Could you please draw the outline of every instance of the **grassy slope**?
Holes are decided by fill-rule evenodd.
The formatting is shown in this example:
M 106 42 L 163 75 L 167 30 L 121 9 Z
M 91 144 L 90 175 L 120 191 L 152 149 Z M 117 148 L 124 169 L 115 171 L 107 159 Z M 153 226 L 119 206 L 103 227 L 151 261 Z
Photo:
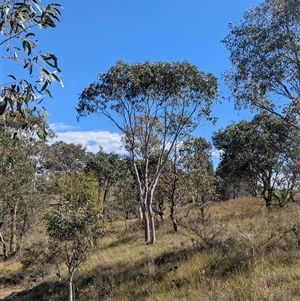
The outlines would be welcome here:
M 240 199 L 234 201 L 210 204 L 207 210 L 207 221 L 203 226 L 194 216 L 181 227 L 179 233 L 173 233 L 169 221 L 158 222 L 157 236 L 158 240 L 156 246 L 146 246 L 143 242 L 143 232 L 138 221 L 132 221 L 125 230 L 124 222 L 116 222 L 110 227 L 106 236 L 101 242 L 98 248 L 75 275 L 76 292 L 76 301 L 109 300 L 121 301 L 130 300 L 160 301 L 165 300 L 237 301 L 280 300 L 300 300 L 300 269 L 299 265 L 300 253 L 300 206 L 295 205 L 284 209 L 267 211 L 261 199 Z M 13 300 L 66 300 L 64 283 L 60 285 L 53 285 L 55 270 L 47 270 L 46 282 L 34 282 L 28 278 L 29 271 L 25 270 L 16 262 L 0 263 L 0 280 L 22 274 L 21 280 L 17 285 L 0 283 L 0 291 L 7 293 L 25 288 L 25 292 Z M 10 297 L 4 298 L 3 292 L 3 300 L 12 300 Z M 30 271 L 38 270 L 36 265 Z

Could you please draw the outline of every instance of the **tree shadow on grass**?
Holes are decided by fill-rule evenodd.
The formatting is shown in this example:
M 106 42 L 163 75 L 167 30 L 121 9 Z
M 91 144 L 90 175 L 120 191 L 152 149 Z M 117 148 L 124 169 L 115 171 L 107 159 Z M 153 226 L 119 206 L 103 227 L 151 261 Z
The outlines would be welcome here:
M 137 260 L 121 262 L 116 262 L 110 265 L 104 262 L 99 264 L 86 273 L 80 273 L 76 274 L 75 284 L 76 286 L 75 291 L 76 301 L 96 301 L 120 299 L 120 292 L 123 292 L 124 296 L 121 300 L 146 300 L 158 293 L 160 289 L 168 289 L 167 286 L 172 289 L 179 290 L 189 283 L 183 279 L 184 275 L 181 270 L 184 268 L 184 263 L 197 253 L 208 251 L 215 248 L 220 248 L 220 246 L 205 246 L 200 249 L 194 245 L 187 247 L 178 247 L 162 253 L 157 256 L 151 256 L 151 250 L 156 246 L 145 246 L 140 251 L 144 254 L 142 259 Z M 33 288 L 12 294 L 2 301 L 27 301 L 31 300 L 50 301 L 59 301 L 67 299 L 67 286 L 65 282 L 60 283 L 41 283 Z M 104 247 L 108 250 L 123 245 L 129 248 L 138 246 L 133 244 L 137 239 L 135 235 L 125 235 L 117 237 L 119 238 Z M 180 270 L 181 278 L 177 275 Z
M 16 292 L 13 292 L 9 295 L 3 299 L 0 299 L 0 300 L 5 301 L 28 301 L 37 300 L 41 301 L 56 300 L 66 300 L 67 296 L 67 288 L 65 284 L 63 283 L 52 283 L 44 282 L 39 284 L 32 288 Z
M 127 244 L 136 240 L 136 237 L 132 235 L 132 236 L 127 235 L 123 235 L 123 236 L 119 238 L 119 239 L 112 242 L 104 247 L 106 249 L 113 248 L 117 247 L 121 245 Z
M 79 287 L 77 300 L 83 301 L 92 300 L 114 300 L 114 298 L 120 297 L 120 291 L 123 291 L 123 300 L 140 300 L 149 299 L 149 296 L 155 293 L 153 287 L 157 289 L 157 285 L 164 281 L 166 277 L 170 278 L 170 273 L 175 276 L 171 280 L 170 285 L 180 286 L 183 282 L 175 277 L 176 276 L 176 272 L 181 266 L 183 262 L 187 260 L 196 251 L 190 247 L 189 249 L 176 250 L 164 253 L 156 257 L 150 258 L 146 256 L 142 259 L 134 263 L 129 266 L 124 264 L 120 265 L 106 266 L 105 263 L 99 265 L 92 270 L 87 277 L 78 281 Z M 153 246 L 145 246 L 145 248 L 150 248 Z
M 97 265 L 94 269 L 84 276 L 79 274 L 75 282 L 76 287 L 75 292 L 75 300 L 80 301 L 107 300 L 107 298 L 113 298 L 121 287 L 128 289 L 124 300 L 143 300 L 148 297 L 152 290 L 148 287 L 148 283 L 158 283 L 164 279 L 168 273 L 174 272 L 176 269 L 180 268 L 181 262 L 189 258 L 189 254 L 193 252 L 191 248 L 163 253 L 159 257 L 149 258 L 146 255 L 143 259 L 133 263 L 129 266 L 124 264 L 115 264 L 109 267 L 105 263 Z M 67 300 L 67 285 L 65 282 L 57 283 L 43 282 L 32 288 L 18 292 L 14 292 L 1 301 L 30 301 L 34 300 L 45 301 L 56 301 Z M 110 248 L 132 240 L 130 237 L 123 237 L 123 240 L 118 240 L 110 245 Z M 145 246 L 145 248 L 151 248 L 151 246 Z

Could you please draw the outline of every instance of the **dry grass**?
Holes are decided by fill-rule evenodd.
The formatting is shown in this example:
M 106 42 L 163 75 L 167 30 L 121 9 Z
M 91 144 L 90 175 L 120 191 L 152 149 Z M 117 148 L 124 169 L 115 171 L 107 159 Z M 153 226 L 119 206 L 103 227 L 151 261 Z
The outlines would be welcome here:
M 126 230 L 123 222 L 114 222 L 96 250 L 77 273 L 75 277 L 77 301 L 109 300 L 122 301 L 132 300 L 157 301 L 191 300 L 208 301 L 279 301 L 300 300 L 300 262 L 300 206 L 296 205 L 281 209 L 266 210 L 263 200 L 247 198 L 221 203 L 210 203 L 207 209 L 207 218 L 205 224 L 199 223 L 196 212 L 185 220 L 178 233 L 173 233 L 170 221 L 159 222 L 157 230 L 157 246 L 146 246 L 143 242 L 143 232 L 138 221 L 130 221 Z M 26 295 L 19 296 L 16 300 L 63 300 L 65 293 L 65 286 L 52 287 L 53 273 L 49 270 L 47 280 L 48 286 L 40 284 Z M 26 272 L 15 262 L 6 263 L 0 262 L 1 277 Z

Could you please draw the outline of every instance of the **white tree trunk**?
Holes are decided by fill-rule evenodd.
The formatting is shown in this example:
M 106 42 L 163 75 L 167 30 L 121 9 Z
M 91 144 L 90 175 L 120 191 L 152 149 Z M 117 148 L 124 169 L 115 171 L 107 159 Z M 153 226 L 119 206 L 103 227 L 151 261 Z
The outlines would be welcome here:
M 73 282 L 74 270 L 73 272 L 69 271 L 68 284 L 68 301 L 75 301 L 74 292 L 73 286 Z
M 139 201 L 137 208 L 137 215 L 138 219 L 142 222 L 143 220 L 143 216 L 142 207 Z

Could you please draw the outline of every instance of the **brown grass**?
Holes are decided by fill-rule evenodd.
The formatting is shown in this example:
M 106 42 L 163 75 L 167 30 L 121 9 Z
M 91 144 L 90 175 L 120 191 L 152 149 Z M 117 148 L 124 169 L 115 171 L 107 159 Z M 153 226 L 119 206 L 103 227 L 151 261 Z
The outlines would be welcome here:
M 206 211 L 206 222 L 202 224 L 196 212 L 182 222 L 179 232 L 174 234 L 169 220 L 158 222 L 157 233 L 158 240 L 156 246 L 146 246 L 143 242 L 143 232 L 139 221 L 130 221 L 126 230 L 123 222 L 114 222 L 95 251 L 78 271 L 75 276 L 76 292 L 76 301 L 110 300 L 121 301 L 133 300 L 156 301 L 192 300 L 207 301 L 279 301 L 300 300 L 300 270 L 299 266 L 300 256 L 300 206 L 294 205 L 281 209 L 267 210 L 262 199 L 245 198 L 221 203 L 210 203 Z M 36 289 L 20 296 L 16 300 L 64 300 L 64 286 L 53 286 L 55 269 L 47 270 L 46 282 L 48 286 L 36 283 Z M 5 263 L 0 261 L 1 277 L 10 277 L 15 274 L 27 275 L 25 270 L 16 262 Z M 11 286 L 11 290 L 21 288 Z M 29 290 L 23 282 L 23 288 Z M 64 267 L 60 266 L 64 275 Z

